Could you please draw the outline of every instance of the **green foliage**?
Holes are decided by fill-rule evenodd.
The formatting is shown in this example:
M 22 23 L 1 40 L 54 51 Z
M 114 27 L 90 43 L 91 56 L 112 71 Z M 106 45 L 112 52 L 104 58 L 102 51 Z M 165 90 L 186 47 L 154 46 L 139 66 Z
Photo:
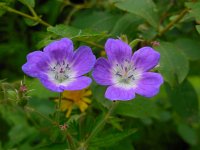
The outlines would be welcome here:
M 179 83 L 183 82 L 183 81 L 187 75 L 189 70 L 189 64 L 187 59 L 185 55 L 180 52 L 178 48 L 175 44 L 165 42 L 161 42 L 160 45 L 161 46 L 156 47 L 156 50 L 160 52 L 161 56 L 159 71 L 161 72 L 164 77 L 165 81 L 166 81 L 172 85 L 172 86 L 178 82 Z
M 192 3 L 193 2 L 190 2 L 186 3 L 186 6 L 192 10 L 190 11 L 191 15 L 197 20 L 200 20 L 200 15 L 199 17 L 200 11 L 200 2 Z
M 36 6 L 35 5 L 35 0 L 18 0 L 25 5 L 32 7 Z
M 199 52 L 200 42 L 199 44 L 198 40 L 189 38 L 181 38 L 177 39 L 174 43 L 175 46 L 176 44 L 176 48 L 177 46 L 179 50 L 184 53 L 187 58 L 191 60 L 199 60 L 200 58 L 200 50 Z
M 0 66 L 1 70 L 0 77 L 0 149 L 14 149 L 27 150 L 31 149 L 52 150 L 68 149 L 109 150 L 111 149 L 118 150 L 150 149 L 148 150 L 184 149 L 198 150 L 200 145 L 200 124 L 199 120 L 200 110 L 200 73 L 199 69 L 200 63 L 200 45 L 199 41 L 200 37 L 200 1 L 191 1 L 187 2 L 183 0 L 178 1 L 136 0 L 86 0 L 82 1 L 62 0 L 41 1 L 31 0 L 1 0 L 0 5 Z M 134 51 L 144 46 L 151 46 L 159 52 L 161 56 L 160 63 L 153 71 L 161 73 L 165 81 L 160 90 L 158 95 L 152 98 L 146 98 L 136 95 L 136 98 L 130 101 L 120 101 L 114 109 L 110 109 L 114 103 L 106 99 L 104 95 L 107 87 L 98 85 L 94 81 L 89 88 L 92 90 L 91 103 L 85 112 L 81 112 L 77 104 L 73 103 L 70 119 L 65 117 L 66 111 L 59 112 L 55 100 L 59 98 L 59 93 L 52 92 L 48 90 L 41 84 L 39 80 L 25 77 L 20 67 L 25 63 L 27 54 L 35 50 L 40 50 L 49 43 L 62 37 L 67 37 L 73 40 L 75 48 L 81 45 L 87 45 L 91 47 L 97 58 L 105 56 L 104 45 L 107 38 L 120 38 L 127 42 L 132 47 Z M 20 93 L 20 87 L 23 83 L 27 88 L 27 91 Z M 57 116 L 60 112 L 60 118 Z
M 126 116 L 128 116 L 136 118 L 142 118 L 153 117 L 158 118 L 159 114 L 159 110 L 155 103 L 144 98 L 139 97 L 141 98 L 136 98 L 135 100 L 126 102 L 120 102 L 120 103 L 116 109 L 116 113 Z
M 58 25 L 54 27 L 51 27 L 47 28 L 47 31 L 51 32 L 62 37 L 68 37 L 72 39 L 78 40 L 78 39 L 82 40 L 81 39 L 91 40 L 92 39 L 94 40 L 96 38 L 105 36 L 105 33 L 96 33 L 91 31 L 83 30 L 68 26 L 64 25 Z
M 123 10 L 134 14 L 139 16 L 143 18 L 150 24 L 155 27 L 159 26 L 158 25 L 158 15 L 156 11 L 157 11 L 157 10 L 156 6 L 152 0 L 136 0 L 138 1 L 128 0 L 124 1 L 120 0 L 122 1 L 116 1 L 115 4 L 116 7 Z
M 200 25 L 197 25 L 196 28 L 199 34 L 200 34 Z
M 108 134 L 104 136 L 101 138 L 96 138 L 91 141 L 92 143 L 90 144 L 94 147 L 105 147 L 113 145 L 123 139 L 127 137 L 136 132 L 136 129 L 134 129 L 130 130 L 124 131 L 120 133 Z
M 182 117 L 190 120 L 191 121 L 197 119 L 198 113 L 198 98 L 196 93 L 192 85 L 187 80 L 178 86 L 171 88 L 168 89 L 169 97 L 170 97 L 170 101 L 172 105 L 172 106 L 177 113 Z
M 190 127 L 187 125 L 183 124 L 179 124 L 178 127 L 178 131 L 182 138 L 187 142 L 192 145 L 196 145 L 197 143 L 198 138 L 197 140 L 197 134 L 194 129 Z

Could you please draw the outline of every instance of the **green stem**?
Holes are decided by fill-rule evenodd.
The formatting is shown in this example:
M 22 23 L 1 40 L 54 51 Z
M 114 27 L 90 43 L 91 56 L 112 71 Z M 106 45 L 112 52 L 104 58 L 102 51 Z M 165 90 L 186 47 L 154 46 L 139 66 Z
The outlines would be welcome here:
M 76 150 L 75 147 L 73 140 L 70 134 L 68 133 L 66 133 L 66 137 L 70 150 Z
M 31 16 L 25 13 L 19 11 L 10 7 L 5 5 L 6 4 L 0 4 L 0 8 L 1 7 L 7 10 L 8 11 L 19 15 L 32 20 L 38 22 L 43 25 L 48 27 L 51 26 L 51 25 L 44 21 L 36 15 L 35 10 L 34 13 L 32 8 L 31 12 L 35 15 L 37 16 Z
M 177 23 L 187 14 L 188 10 L 189 9 L 185 9 L 175 18 L 177 19 L 172 20 L 165 28 L 160 31 L 159 32 L 159 33 L 155 35 L 152 39 L 153 42 L 156 38 L 163 36 L 162 35 L 169 30 Z
M 34 17 L 38 17 L 37 13 L 35 11 L 31 6 L 27 5 L 28 8 Z
M 101 45 L 93 42 L 80 39 L 78 39 L 78 41 L 83 42 L 92 46 L 94 46 L 101 49 L 103 49 L 105 48 Z
M 97 125 L 93 130 L 89 136 L 85 141 L 86 142 L 81 143 L 79 148 L 77 149 L 80 150 L 85 150 L 90 142 L 100 131 L 104 126 L 107 120 L 110 116 L 112 113 L 118 102 L 113 101 L 113 103 L 111 107 L 104 117 L 103 118 Z
M 59 93 L 59 99 L 57 107 L 57 121 L 59 125 L 60 123 L 60 114 L 61 108 L 60 110 L 61 105 L 62 95 L 62 93 Z

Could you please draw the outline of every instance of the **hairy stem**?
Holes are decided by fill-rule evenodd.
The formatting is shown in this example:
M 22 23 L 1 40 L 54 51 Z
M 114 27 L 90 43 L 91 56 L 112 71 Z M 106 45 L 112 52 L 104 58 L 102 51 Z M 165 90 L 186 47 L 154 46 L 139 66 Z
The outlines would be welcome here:
M 81 143 L 79 148 L 77 149 L 80 150 L 86 150 L 88 146 L 88 145 L 93 138 L 99 133 L 104 126 L 107 120 L 110 116 L 112 113 L 118 102 L 113 101 L 113 103 L 110 109 L 109 110 L 102 119 L 92 131 L 88 138 L 84 141 L 86 142 Z
M 103 49 L 105 48 L 101 45 L 90 41 L 79 39 L 78 40 L 78 41 L 86 43 L 89 45 L 94 46 L 101 49 Z
M 165 28 L 160 31 L 159 32 L 159 33 L 155 35 L 152 39 L 152 41 L 161 36 L 166 32 L 169 30 L 177 23 L 187 14 L 188 10 L 189 9 L 185 9 L 175 18 L 177 19 L 172 20 Z
M 75 147 L 73 140 L 70 134 L 68 133 L 66 133 L 66 138 L 70 148 L 70 150 L 76 150 Z

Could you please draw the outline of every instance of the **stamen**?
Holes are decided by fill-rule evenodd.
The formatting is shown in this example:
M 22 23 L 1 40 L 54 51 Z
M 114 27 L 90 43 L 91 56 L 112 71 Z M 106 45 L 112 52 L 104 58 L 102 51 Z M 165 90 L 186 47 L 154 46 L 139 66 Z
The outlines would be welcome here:
M 118 75 L 120 77 L 122 77 L 122 75 L 118 72 L 115 74 Z
M 118 78 L 116 78 L 117 81 L 123 83 L 128 84 L 134 80 L 136 79 L 135 76 L 135 72 L 136 68 L 131 64 L 129 60 L 125 59 L 123 63 L 119 64 L 117 63 L 115 67 L 113 69 L 114 73 L 115 71 L 114 75 Z
M 128 76 L 129 80 L 132 76 L 134 78 L 132 74 L 131 76 Z
M 69 78 L 70 71 L 69 73 L 70 68 L 68 62 L 67 64 L 65 60 L 64 60 L 60 62 L 56 62 L 56 64 L 52 66 L 54 66 L 53 68 L 51 65 L 49 70 L 53 72 L 54 76 L 54 79 L 60 82 L 62 82 L 67 79 Z

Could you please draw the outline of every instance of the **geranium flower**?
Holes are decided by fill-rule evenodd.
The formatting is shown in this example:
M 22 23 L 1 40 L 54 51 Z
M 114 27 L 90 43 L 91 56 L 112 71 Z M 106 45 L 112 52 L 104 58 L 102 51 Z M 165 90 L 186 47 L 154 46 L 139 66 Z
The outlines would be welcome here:
M 90 71 L 93 67 L 95 63 L 96 59 L 92 52 L 90 48 L 86 46 L 80 46 L 77 50 L 73 52 L 73 44 L 71 40 L 67 38 L 62 38 L 61 40 L 55 41 L 46 46 L 43 51 L 36 51 L 28 54 L 27 58 L 27 62 L 22 66 L 22 70 L 29 76 L 38 78 L 45 87 L 50 90 L 57 92 L 62 92 L 65 90 L 79 90 L 88 87 L 92 80 L 88 77 L 82 76 Z
M 64 91 L 62 94 L 61 105 L 60 109 L 62 110 L 60 111 L 67 111 L 66 114 L 67 119 L 70 116 L 71 112 L 74 107 L 78 107 L 82 113 L 83 112 L 88 108 L 88 107 L 91 102 L 91 100 L 87 97 L 91 96 L 92 92 L 87 88 L 85 89 L 73 91 Z M 60 100 L 56 99 L 56 103 L 57 102 Z
M 156 95 L 159 91 L 160 86 L 163 82 L 162 76 L 158 73 L 148 72 L 153 68 L 159 63 L 160 54 L 154 50 L 150 47 L 144 47 L 138 50 L 132 55 L 132 50 L 130 46 L 122 41 L 118 39 L 108 39 L 105 45 L 105 48 L 108 59 L 102 58 L 97 59 L 92 75 L 94 79 L 98 84 L 103 85 L 109 85 L 105 93 L 105 97 L 111 100 L 130 100 L 135 97 L 135 93 L 139 94 L 145 97 L 151 97 Z

